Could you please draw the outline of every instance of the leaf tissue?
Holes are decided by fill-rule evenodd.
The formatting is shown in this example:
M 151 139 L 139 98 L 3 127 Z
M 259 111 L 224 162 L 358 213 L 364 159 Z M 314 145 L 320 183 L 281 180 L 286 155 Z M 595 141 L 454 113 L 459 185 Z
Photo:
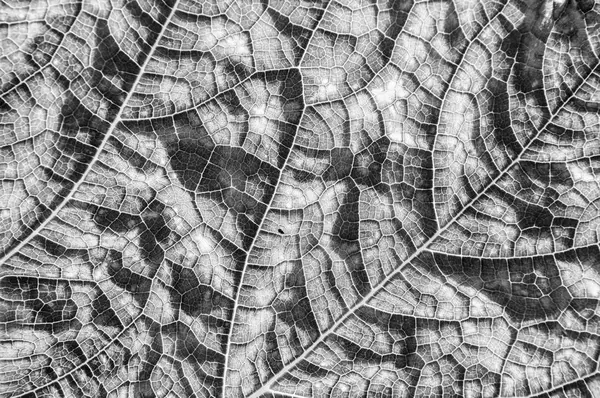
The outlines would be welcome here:
M 0 2 L 0 398 L 159 397 L 188 398 L 435 397 L 600 397 L 600 4 L 591 0 L 17 0 Z

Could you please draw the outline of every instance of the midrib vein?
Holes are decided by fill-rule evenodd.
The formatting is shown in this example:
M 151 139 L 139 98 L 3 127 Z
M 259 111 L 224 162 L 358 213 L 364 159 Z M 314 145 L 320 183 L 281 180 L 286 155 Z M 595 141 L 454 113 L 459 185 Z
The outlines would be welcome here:
M 305 115 L 306 105 L 304 102 L 301 116 L 299 120 L 287 155 L 280 169 L 277 181 L 270 199 L 266 207 L 262 218 L 252 241 L 246 252 L 246 257 L 241 272 L 239 285 L 237 287 L 232 301 L 234 306 L 230 320 L 230 325 L 226 339 L 226 347 L 223 354 L 225 358 L 222 385 L 222 398 L 226 398 L 227 378 L 229 364 L 231 344 L 231 340 L 233 333 L 237 311 L 239 307 L 238 303 L 239 295 L 243 285 L 245 273 L 248 266 L 248 262 L 253 249 L 258 239 L 259 234 L 267 217 L 269 211 L 271 210 L 273 202 L 282 179 L 283 174 L 294 147 L 300 126 Z M 330 0 L 324 8 L 322 16 L 317 23 L 306 43 L 306 47 L 297 64 L 297 66 L 289 69 L 297 69 L 300 76 L 300 83 L 302 87 L 302 94 L 304 97 L 304 83 L 300 69 L 305 55 L 308 53 L 309 47 L 314 36 L 330 5 L 335 0 Z
M 135 92 L 153 55 L 169 24 L 176 10 L 180 0 L 176 0 L 159 33 L 146 58 L 140 68 L 138 74 L 118 111 L 97 148 L 97 151 L 78 181 L 74 183 L 73 187 L 60 203 L 54 209 L 48 216 L 17 245 L 7 252 L 0 261 L 0 266 L 4 265 L 5 262 L 21 250 L 26 245 L 56 217 L 59 213 L 71 200 L 84 182 L 96 163 L 97 163 L 104 149 L 120 121 L 124 111 Z
M 272 392 L 271 387 L 279 378 L 289 372 L 308 356 L 312 350 L 322 343 L 350 317 L 358 309 L 369 302 L 379 291 L 383 287 L 413 261 L 422 254 L 428 251 L 428 247 L 432 244 L 469 209 L 504 177 L 508 171 L 521 161 L 522 157 L 527 151 L 532 144 L 548 126 L 556 116 L 575 95 L 579 90 L 598 69 L 599 64 L 598 59 L 595 67 L 591 69 L 589 73 L 563 102 L 549 115 L 548 119 L 531 138 L 529 142 L 523 148 L 519 155 L 504 168 L 499 173 L 487 186 L 468 203 L 464 205 L 462 209 L 450 219 L 446 225 L 440 229 L 433 235 L 418 249 L 372 289 L 369 293 L 356 303 L 315 341 L 310 346 L 306 347 L 302 353 L 278 372 L 266 383 L 262 387 L 251 394 L 248 398 L 256 398 L 265 393 Z
M 98 160 L 102 151 L 120 120 L 122 114 L 127 104 L 135 92 L 135 90 L 140 81 L 143 74 L 168 26 L 178 6 L 180 0 L 176 0 L 172 7 L 170 12 L 165 21 L 160 32 L 140 69 L 139 73 L 134 81 L 128 94 L 123 102 L 121 107 L 114 119 L 101 143 L 98 147 L 98 151 L 94 157 L 90 162 L 88 167 L 71 191 L 47 219 L 34 230 L 29 237 L 12 250 L 0 261 L 0 266 L 9 258 L 13 255 L 50 222 L 54 217 L 72 198 L 74 194 L 85 179 L 94 165 Z M 144 313 L 143 309 L 131 322 L 127 325 L 100 350 L 86 361 L 76 366 L 72 369 L 53 380 L 15 397 L 15 398 L 24 397 L 36 392 L 72 374 L 86 365 L 94 358 L 95 358 L 127 331 Z

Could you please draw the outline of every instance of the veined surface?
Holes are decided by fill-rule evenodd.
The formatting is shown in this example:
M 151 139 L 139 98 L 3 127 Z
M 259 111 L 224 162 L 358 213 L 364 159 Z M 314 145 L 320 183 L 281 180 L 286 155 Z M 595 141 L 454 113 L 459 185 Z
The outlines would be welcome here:
M 429 397 L 600 396 L 600 114 L 600 5 L 590 1 L 336 1 L 49 0 L 0 2 L 0 397 Z

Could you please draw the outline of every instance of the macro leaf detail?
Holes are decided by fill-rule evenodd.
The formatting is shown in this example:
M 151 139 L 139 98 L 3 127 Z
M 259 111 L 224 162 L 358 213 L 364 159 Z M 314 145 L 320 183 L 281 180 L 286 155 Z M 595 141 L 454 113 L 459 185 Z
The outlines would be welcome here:
M 123 0 L 31 1 L 0 3 L 0 397 L 440 397 L 600 396 L 600 74 L 600 5 L 588 0 L 419 1 L 287 0 L 261 1 Z

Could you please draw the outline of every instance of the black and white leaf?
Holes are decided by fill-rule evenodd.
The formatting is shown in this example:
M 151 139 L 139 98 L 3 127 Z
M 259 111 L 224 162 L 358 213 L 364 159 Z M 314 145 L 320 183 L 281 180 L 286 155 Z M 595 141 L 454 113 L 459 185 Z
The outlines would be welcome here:
M 557 397 L 600 396 L 600 5 L 590 0 L 470 0 L 466 1 L 248 0 L 34 0 L 0 2 L 0 397 L 227 397 Z

